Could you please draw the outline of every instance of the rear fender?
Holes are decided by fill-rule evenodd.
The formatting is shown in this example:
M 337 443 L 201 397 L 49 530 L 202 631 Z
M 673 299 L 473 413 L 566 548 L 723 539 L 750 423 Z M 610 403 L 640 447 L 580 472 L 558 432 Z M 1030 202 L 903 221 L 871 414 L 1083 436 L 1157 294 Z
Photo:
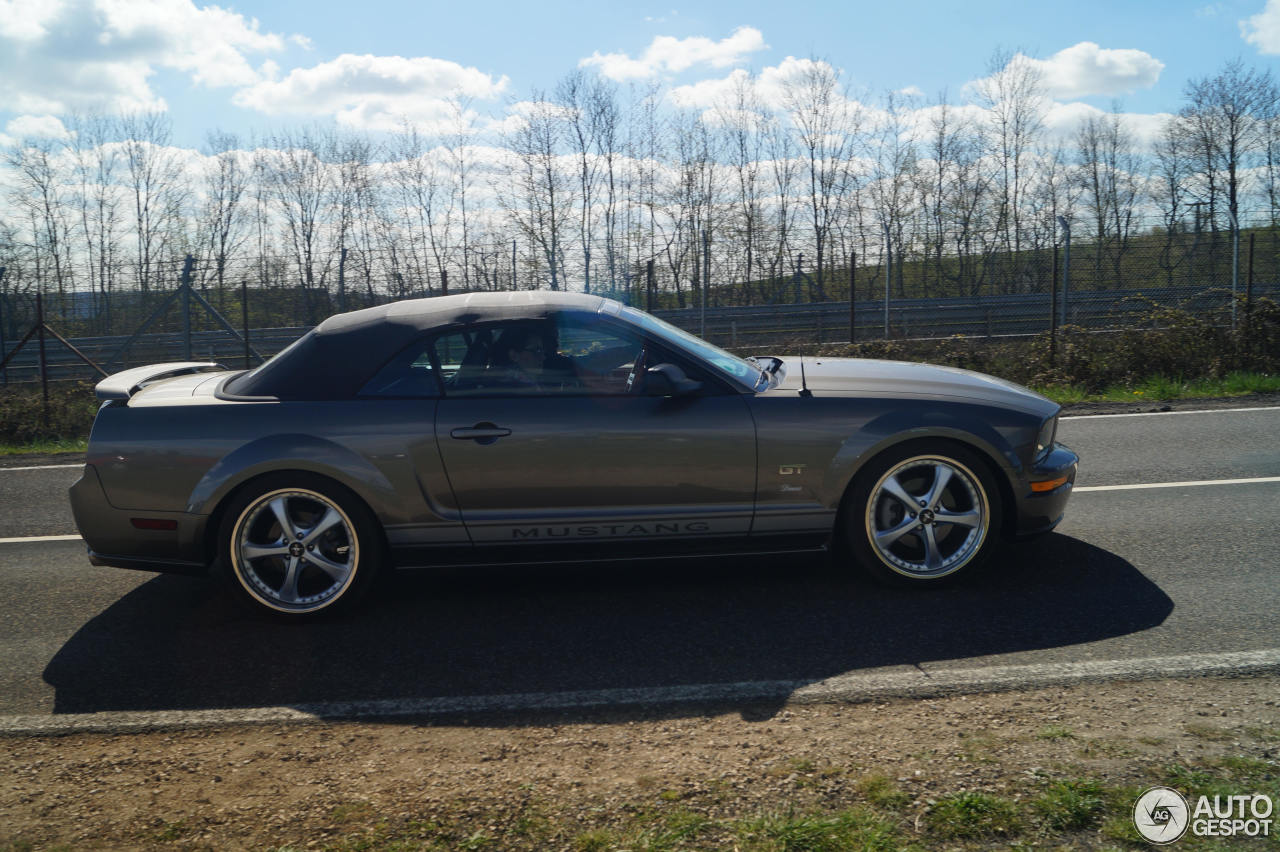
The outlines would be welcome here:
M 329 477 L 354 491 L 378 516 L 384 509 L 398 505 L 396 492 L 384 475 L 366 459 L 350 449 L 328 440 L 311 435 L 297 434 L 281 434 L 256 439 L 231 452 L 214 464 L 197 484 L 188 501 L 188 512 L 211 515 L 235 489 L 256 476 L 282 470 L 301 470 Z

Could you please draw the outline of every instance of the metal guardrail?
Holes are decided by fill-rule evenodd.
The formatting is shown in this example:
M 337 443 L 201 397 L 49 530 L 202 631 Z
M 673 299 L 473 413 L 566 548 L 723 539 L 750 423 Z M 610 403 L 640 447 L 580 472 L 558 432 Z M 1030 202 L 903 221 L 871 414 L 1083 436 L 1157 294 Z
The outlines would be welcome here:
M 1049 294 L 1016 294 L 967 298 L 891 300 L 888 319 L 891 338 L 934 338 L 961 335 L 979 337 L 1034 335 L 1048 330 L 1050 303 Z M 724 347 L 756 349 L 798 343 L 839 343 L 849 341 L 849 305 L 848 301 L 739 307 L 707 307 L 705 338 Z M 1201 312 L 1226 307 L 1231 294 L 1223 288 L 1161 288 L 1158 302 L 1144 295 L 1151 290 L 1085 291 L 1070 294 L 1066 322 L 1092 329 L 1137 328 L 1155 305 Z M 129 348 L 123 362 L 106 363 L 129 337 L 123 335 L 72 339 L 77 348 L 111 372 L 143 364 L 182 359 L 185 347 L 182 332 L 140 334 Z M 206 359 L 237 367 L 244 365 L 244 345 L 222 330 L 191 332 L 191 354 L 194 359 Z M 856 305 L 856 336 L 859 342 L 884 338 L 884 301 L 859 300 Z M 250 336 L 254 347 L 265 355 L 275 354 L 304 333 L 307 327 L 253 329 Z M 59 347 L 48 350 L 49 379 L 87 378 L 90 372 L 75 356 Z M 7 367 L 9 383 L 39 380 L 38 355 L 24 350 Z M 696 334 L 700 332 L 700 311 L 695 307 L 678 310 L 655 310 L 653 314 Z M 1254 296 L 1280 296 L 1279 283 L 1254 284 Z
M 707 308 L 704 334 L 696 306 L 680 310 L 654 310 L 654 315 L 728 348 L 794 343 L 836 343 L 849 341 L 849 301 L 764 306 Z M 890 300 L 888 315 L 889 336 L 895 339 L 947 337 L 957 335 L 985 337 L 1039 334 L 1048 330 L 1051 295 L 1043 293 L 956 298 Z M 1065 322 L 1091 329 L 1138 328 L 1154 307 L 1179 307 L 1196 313 L 1226 307 L 1230 302 L 1229 290 L 1218 288 L 1160 288 L 1158 300 L 1151 297 L 1151 290 L 1084 291 L 1070 294 Z M 857 341 L 885 338 L 885 308 L 883 300 L 859 300 L 855 308 Z M 1254 284 L 1254 297 L 1280 295 L 1280 284 Z
M 181 331 L 139 335 L 119 362 L 108 363 L 127 339 L 128 335 L 79 338 L 71 339 L 77 348 L 112 373 L 133 366 L 184 359 L 184 339 Z M 231 367 L 244 366 L 244 344 L 221 330 L 191 332 L 191 353 L 193 359 L 216 361 Z M 50 380 L 90 378 L 92 373 L 75 356 L 59 348 L 50 348 L 46 355 Z M 254 347 L 265 354 L 275 354 L 307 331 L 306 326 L 253 330 L 250 335 Z M 7 365 L 8 382 L 39 381 L 38 354 L 24 350 Z

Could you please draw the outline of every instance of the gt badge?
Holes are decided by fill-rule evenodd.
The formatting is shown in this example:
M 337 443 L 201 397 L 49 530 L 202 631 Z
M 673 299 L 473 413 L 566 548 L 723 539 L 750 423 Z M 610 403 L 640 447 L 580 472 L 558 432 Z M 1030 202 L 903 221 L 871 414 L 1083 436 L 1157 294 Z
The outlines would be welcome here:
M 791 475 L 804 473 L 803 472 L 808 465 L 802 464 L 798 464 L 794 465 L 781 465 L 779 468 L 779 475 Z

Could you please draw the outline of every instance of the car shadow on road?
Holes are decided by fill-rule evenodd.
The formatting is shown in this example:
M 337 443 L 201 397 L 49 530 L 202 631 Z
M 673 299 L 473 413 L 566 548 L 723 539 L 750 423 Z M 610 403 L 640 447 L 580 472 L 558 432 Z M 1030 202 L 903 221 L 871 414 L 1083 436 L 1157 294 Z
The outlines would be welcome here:
M 1008 550 L 980 575 L 947 588 L 892 590 L 850 578 L 823 559 L 759 558 L 745 562 L 601 563 L 584 567 L 486 569 L 396 576 L 378 596 L 347 617 L 303 625 L 281 624 L 242 609 L 205 581 L 161 576 L 137 588 L 84 625 L 57 653 L 43 673 L 56 692 L 54 713 L 290 706 L 314 703 L 640 688 L 767 681 L 812 682 L 859 670 L 1073 646 L 1142 631 L 1161 624 L 1173 610 L 1172 600 L 1138 570 L 1116 555 L 1071 537 L 1056 534 Z

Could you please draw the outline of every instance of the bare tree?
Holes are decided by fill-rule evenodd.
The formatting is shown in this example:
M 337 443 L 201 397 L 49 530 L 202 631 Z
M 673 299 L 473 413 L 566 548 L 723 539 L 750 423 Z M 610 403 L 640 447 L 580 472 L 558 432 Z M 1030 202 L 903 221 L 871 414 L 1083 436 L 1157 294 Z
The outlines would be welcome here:
M 119 121 L 119 132 L 122 138 L 121 154 L 129 182 L 129 190 L 133 203 L 136 249 L 136 273 L 139 286 L 144 292 L 150 288 L 155 276 L 154 264 L 163 259 L 170 242 L 182 224 L 181 212 L 186 196 L 183 167 L 176 150 L 170 146 L 172 128 L 169 118 L 161 113 L 134 113 L 123 116 Z
M 724 140 L 723 144 L 731 171 L 733 188 L 732 215 L 727 221 L 729 234 L 741 248 L 743 267 L 741 275 L 743 283 L 742 298 L 750 300 L 749 282 L 757 278 L 764 212 L 765 191 L 762 174 L 766 132 L 772 120 L 756 91 L 756 81 L 751 77 L 743 75 L 736 78 L 731 93 L 715 107 Z
M 202 252 L 206 252 L 213 261 L 213 274 L 215 285 L 220 291 L 225 285 L 225 278 L 229 263 L 239 253 L 247 235 L 244 227 L 245 209 L 242 203 L 251 169 L 247 156 L 241 149 L 238 137 L 233 134 L 213 130 L 206 138 L 207 161 L 204 176 L 204 198 L 198 221 L 197 240 Z
M 73 282 L 70 205 L 66 196 L 67 175 L 60 157 L 64 146 L 62 142 L 44 136 L 21 141 L 5 153 L 5 163 L 14 175 L 9 201 L 28 224 L 28 233 L 34 274 L 41 291 L 47 291 L 46 282 L 51 279 L 60 297 L 61 310 L 66 311 L 65 292 Z
M 1021 248 L 1022 234 L 1023 195 L 1028 159 L 1042 131 L 1045 96 L 1042 76 L 1038 68 L 1023 59 L 1021 53 L 998 49 L 988 62 L 988 75 L 977 84 L 979 103 L 988 110 L 987 146 L 997 159 L 999 177 L 997 183 L 999 200 L 997 228 L 1002 232 L 1006 249 L 1016 258 Z
M 898 256 L 905 256 L 907 243 L 904 232 L 916 202 L 913 187 L 916 178 L 917 158 L 913 127 L 908 121 L 908 114 L 916 106 L 910 99 L 892 91 L 885 93 L 884 106 L 871 141 L 873 168 L 869 190 L 881 230 L 886 233 Z M 895 266 L 899 296 L 905 296 L 904 263 Z
M 406 123 L 397 136 L 393 150 L 394 163 L 390 171 L 394 192 L 400 242 L 408 260 L 411 275 L 429 285 L 428 266 L 434 267 L 437 280 L 444 283 L 446 274 L 446 251 L 449 229 L 448 201 L 439 158 L 431 151 L 426 137 L 416 125 Z
M 498 188 L 508 213 L 521 231 L 536 249 L 539 266 L 545 265 L 551 290 L 557 290 L 566 285 L 564 255 L 573 215 L 573 180 L 565 174 L 561 161 L 563 145 L 563 109 L 538 91 L 527 104 L 518 128 L 508 136 L 507 144 L 514 157 L 507 186 Z
M 1136 152 L 1132 136 L 1124 126 L 1117 106 L 1111 114 L 1103 116 L 1090 115 L 1083 120 L 1073 136 L 1078 162 L 1078 177 L 1082 192 L 1082 204 L 1091 217 L 1097 248 L 1095 254 L 1095 279 L 1101 284 L 1101 266 L 1105 255 L 1110 257 L 1114 286 L 1122 286 L 1122 263 L 1130 244 L 1141 186 L 1144 180 L 1141 159 Z
M 274 137 L 264 159 L 264 177 L 270 189 L 275 209 L 280 216 L 306 306 L 307 321 L 312 325 L 318 320 L 312 292 L 324 283 L 320 249 L 322 218 L 332 182 L 331 171 L 320 156 L 326 147 L 331 147 L 325 133 L 311 129 L 303 129 Z
M 839 211 L 841 195 L 846 188 L 852 141 L 859 131 L 862 118 L 861 111 L 849 98 L 838 71 L 827 61 L 811 59 L 801 64 L 798 72 L 785 80 L 782 88 L 784 107 L 804 159 L 805 199 L 815 255 L 818 299 L 825 298 L 823 276 L 829 237 Z
M 86 115 L 72 115 L 68 122 L 69 132 L 68 148 L 72 157 L 77 189 L 77 218 L 84 245 L 84 262 L 91 290 L 97 294 L 98 307 L 102 310 L 106 325 L 110 326 L 110 297 L 119 249 L 119 195 L 115 184 L 119 161 L 119 145 L 114 141 L 112 120 L 104 115 L 95 113 Z
M 1269 121 L 1275 114 L 1280 95 L 1270 69 L 1261 72 L 1245 66 L 1240 59 L 1228 61 L 1217 75 L 1190 80 L 1183 91 L 1187 102 L 1179 115 L 1180 122 L 1191 143 L 1198 160 L 1205 186 L 1211 221 L 1217 211 L 1219 184 L 1225 183 L 1227 211 L 1231 219 L 1239 220 L 1241 194 L 1244 189 L 1245 168 L 1251 159 L 1267 150 L 1267 133 Z

